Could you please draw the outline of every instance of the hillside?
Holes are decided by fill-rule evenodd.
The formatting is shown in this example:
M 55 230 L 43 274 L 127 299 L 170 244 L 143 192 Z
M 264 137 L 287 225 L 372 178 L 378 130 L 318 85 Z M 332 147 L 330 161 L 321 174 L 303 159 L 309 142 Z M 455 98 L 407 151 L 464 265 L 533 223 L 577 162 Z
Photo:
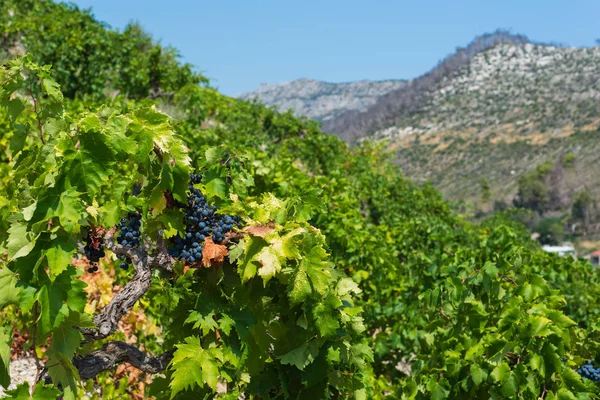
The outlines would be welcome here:
M 582 191 L 587 191 L 600 203 L 600 179 L 592 166 L 597 165 L 600 146 L 597 132 L 600 125 L 600 47 L 577 48 L 535 43 L 524 37 L 498 31 L 475 38 L 467 47 L 459 49 L 426 74 L 379 98 L 375 104 L 363 111 L 349 110 L 323 123 L 323 130 L 336 134 L 348 142 L 385 139 L 396 152 L 396 161 L 407 176 L 419 182 L 430 181 L 451 200 L 472 202 L 482 211 L 490 211 L 496 201 L 510 204 L 517 194 L 519 178 L 547 162 L 555 163 L 567 154 L 575 159 L 569 169 L 558 174 L 551 189 L 558 199 L 548 211 L 565 212 L 570 207 L 573 197 Z M 483 197 L 481 187 L 484 180 L 491 188 Z
M 268 106 L 278 105 L 281 110 L 293 109 L 296 115 L 305 116 L 318 121 L 328 121 L 349 110 L 363 111 L 373 105 L 381 96 L 405 86 L 407 81 L 399 80 L 371 81 L 367 80 L 345 83 L 332 83 L 308 79 L 300 79 L 279 84 L 263 84 L 255 91 L 242 94 L 236 97 L 245 100 L 257 99 Z
M 598 138 L 600 122 L 600 47 L 579 49 L 525 44 L 516 46 L 502 45 L 478 55 L 468 66 L 457 73 L 442 80 L 437 90 L 427 93 L 427 101 L 418 112 L 402 117 L 391 126 L 375 131 L 371 137 L 390 139 L 393 147 L 398 149 L 397 160 L 407 175 L 418 181 L 430 180 L 451 199 L 473 202 L 484 210 L 490 210 L 497 199 L 510 204 L 518 191 L 518 178 L 533 171 L 544 162 L 559 163 L 561 158 L 567 155 L 575 160 L 570 167 L 558 176 L 553 184 L 559 200 L 553 208 L 558 212 L 568 210 L 575 195 L 582 191 L 588 191 L 596 201 L 600 200 L 600 177 L 595 173 L 599 160 L 600 142 Z M 481 193 L 481 184 L 484 180 L 490 183 L 491 194 L 485 199 Z

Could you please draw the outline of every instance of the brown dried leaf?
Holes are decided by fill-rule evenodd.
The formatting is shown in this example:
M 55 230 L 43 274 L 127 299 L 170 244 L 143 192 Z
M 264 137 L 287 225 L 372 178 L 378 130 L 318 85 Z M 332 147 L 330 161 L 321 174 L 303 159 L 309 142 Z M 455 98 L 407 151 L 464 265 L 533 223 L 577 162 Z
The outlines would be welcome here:
M 220 266 L 223 262 L 228 253 L 227 247 L 223 245 L 215 244 L 211 237 L 205 239 L 205 241 L 202 253 L 203 256 L 202 263 L 204 267 L 216 266 Z
M 255 236 L 263 238 L 267 235 L 272 232 L 274 228 L 274 224 L 272 222 L 267 225 L 256 225 L 246 228 L 245 230 L 252 235 Z

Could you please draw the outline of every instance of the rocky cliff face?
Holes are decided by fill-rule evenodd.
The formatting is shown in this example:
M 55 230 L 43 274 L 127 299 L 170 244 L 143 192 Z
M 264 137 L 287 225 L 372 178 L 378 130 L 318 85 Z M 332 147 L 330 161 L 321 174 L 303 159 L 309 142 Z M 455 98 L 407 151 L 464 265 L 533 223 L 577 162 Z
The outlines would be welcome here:
M 509 131 L 514 135 L 525 135 L 537 132 L 557 133 L 566 126 L 581 127 L 593 122 L 600 113 L 600 47 L 584 48 L 571 48 L 528 44 L 502 44 L 474 56 L 467 65 L 442 79 L 433 89 L 422 94 L 425 99 L 416 111 L 408 114 L 400 113 L 389 126 L 372 131 L 373 137 L 392 138 L 418 134 L 432 135 L 437 132 L 473 130 L 478 136 L 491 134 L 500 135 Z
M 293 109 L 297 115 L 304 116 L 320 121 L 326 121 L 334 118 L 344 112 L 350 110 L 362 111 L 375 104 L 378 98 L 405 85 L 407 81 L 399 80 L 373 81 L 365 80 L 347 83 L 331 83 L 307 79 L 300 79 L 279 84 L 263 84 L 256 91 L 242 94 L 238 98 L 250 100 L 254 98 L 269 106 L 277 106 L 283 110 Z

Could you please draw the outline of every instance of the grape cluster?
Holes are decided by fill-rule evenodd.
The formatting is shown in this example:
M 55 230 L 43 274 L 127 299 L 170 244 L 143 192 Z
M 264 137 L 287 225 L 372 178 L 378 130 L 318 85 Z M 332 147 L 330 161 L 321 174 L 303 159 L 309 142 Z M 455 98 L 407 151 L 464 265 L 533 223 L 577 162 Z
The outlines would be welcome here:
M 588 361 L 580 367 L 577 371 L 583 378 L 586 378 L 591 380 L 595 382 L 600 382 L 600 368 L 594 368 L 593 363 L 590 359 L 590 361 Z
M 215 215 L 217 208 L 208 204 L 206 199 L 200 190 L 196 189 L 193 185 L 200 183 L 202 176 L 193 174 L 190 176 L 188 204 L 184 205 L 186 213 L 185 220 L 186 232 L 184 237 L 177 236 L 171 241 L 172 245 L 169 251 L 170 255 L 178 259 L 192 263 L 201 260 L 205 238 L 211 237 L 214 243 L 221 243 L 225 238 L 226 233 L 232 231 L 233 227 L 238 225 L 242 222 L 239 218 L 226 215 Z
M 141 225 L 141 215 L 138 213 L 129 213 L 127 217 L 122 218 L 118 225 L 118 228 L 120 232 L 116 242 L 121 245 L 127 247 L 137 247 L 141 241 L 140 237 L 141 237 L 140 229 Z M 124 255 L 119 255 L 118 258 L 122 261 L 119 266 L 123 269 L 128 269 L 128 265 L 132 262 L 129 258 Z
M 102 244 L 101 237 L 98 237 L 93 230 L 89 230 L 86 239 L 86 244 L 84 248 L 85 254 L 91 265 L 88 269 L 88 273 L 92 273 L 98 271 L 98 266 L 97 264 L 100 259 L 105 256 L 105 252 Z

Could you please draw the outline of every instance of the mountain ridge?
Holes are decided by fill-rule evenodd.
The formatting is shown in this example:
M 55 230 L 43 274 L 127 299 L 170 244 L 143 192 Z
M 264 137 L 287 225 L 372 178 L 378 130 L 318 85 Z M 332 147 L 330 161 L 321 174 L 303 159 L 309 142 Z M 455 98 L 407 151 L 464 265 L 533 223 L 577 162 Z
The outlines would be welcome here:
M 376 102 L 378 98 L 393 90 L 406 86 L 407 81 L 394 79 L 373 81 L 364 79 L 358 81 L 334 83 L 306 78 L 301 78 L 296 80 L 274 84 L 261 84 L 255 91 L 239 94 L 235 97 L 245 100 L 251 100 L 255 99 L 269 106 L 278 106 L 283 110 L 292 109 L 297 115 L 304 116 L 323 122 L 336 117 L 347 110 L 365 110 Z

